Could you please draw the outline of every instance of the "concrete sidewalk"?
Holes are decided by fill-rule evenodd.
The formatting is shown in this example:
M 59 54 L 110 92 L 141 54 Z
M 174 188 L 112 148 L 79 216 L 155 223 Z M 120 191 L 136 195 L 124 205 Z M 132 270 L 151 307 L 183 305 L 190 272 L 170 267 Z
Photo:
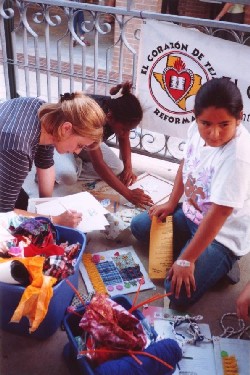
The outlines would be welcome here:
M 48 339 L 44 341 L 40 341 L 27 337 L 18 336 L 4 331 L 0 331 L 1 349 L 0 375 L 28 375 L 32 374 L 41 375 L 71 375 L 62 356 L 63 349 L 68 341 L 66 333 L 59 328 L 56 333 Z M 222 329 L 220 325 L 220 319 L 224 313 L 235 311 L 235 301 L 239 293 L 249 278 L 250 270 L 250 253 L 240 261 L 241 275 L 241 281 L 235 285 L 230 285 L 227 283 L 222 283 L 206 294 L 197 304 L 190 308 L 187 312 L 196 315 L 202 315 L 204 318 L 202 322 L 210 325 L 211 330 L 213 335 L 218 335 L 222 334 Z M 136 251 L 146 270 L 148 267 L 148 249 L 144 246 L 136 241 L 128 228 L 115 240 L 108 240 L 105 235 L 99 232 L 93 232 L 87 236 L 88 243 L 85 251 L 93 253 L 104 250 L 124 247 L 132 245 Z M 173 181 L 178 165 L 138 155 L 133 155 L 133 160 L 134 170 L 138 175 L 146 171 L 159 175 Z M 60 196 L 67 194 L 71 194 L 82 190 L 82 181 L 70 188 L 63 186 L 57 186 L 54 193 Z M 164 293 L 163 285 L 163 281 L 158 281 L 156 284 L 156 290 L 141 291 L 138 302 L 142 301 L 158 293 Z M 25 186 L 31 197 L 37 196 L 37 186 L 34 181 L 34 171 L 32 171 L 25 182 Z M 81 276 L 79 276 L 79 289 L 82 293 L 86 291 Z M 152 303 L 157 306 L 163 306 L 163 299 Z M 131 295 L 131 300 L 135 295 Z

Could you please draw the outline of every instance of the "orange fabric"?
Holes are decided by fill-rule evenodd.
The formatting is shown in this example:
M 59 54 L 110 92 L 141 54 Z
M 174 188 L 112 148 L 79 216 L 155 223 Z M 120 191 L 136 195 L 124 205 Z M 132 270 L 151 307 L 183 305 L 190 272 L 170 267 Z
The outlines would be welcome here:
M 43 273 L 43 266 L 45 258 L 44 257 L 36 256 L 37 257 L 19 258 L 20 257 L 11 258 L 12 260 L 16 259 L 23 263 L 30 273 L 31 283 L 25 290 L 19 303 L 11 319 L 11 322 L 19 322 L 24 315 L 29 319 L 30 327 L 29 332 L 31 333 L 35 331 L 39 326 L 45 317 L 47 313 L 49 304 L 51 299 L 53 295 L 53 285 L 57 282 L 56 278 L 49 276 L 45 276 Z M 0 262 L 5 261 L 10 259 L 1 259 Z

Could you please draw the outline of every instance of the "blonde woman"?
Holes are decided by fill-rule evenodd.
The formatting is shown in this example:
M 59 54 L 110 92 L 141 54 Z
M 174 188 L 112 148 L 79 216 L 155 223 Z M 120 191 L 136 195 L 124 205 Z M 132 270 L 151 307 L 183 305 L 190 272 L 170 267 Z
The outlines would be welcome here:
M 58 103 L 46 103 L 38 98 L 17 98 L 0 103 L 0 212 L 6 212 L 14 210 L 19 214 L 24 212 L 27 208 L 28 196 L 22 188 L 23 183 L 34 162 L 37 170 L 40 197 L 50 197 L 53 191 L 55 176 L 53 156 L 54 148 L 61 154 L 66 153 L 80 153 L 82 149 L 89 148 L 99 144 L 102 140 L 105 117 L 104 112 L 94 100 L 80 92 L 69 94 L 64 94 Z M 81 220 L 81 214 L 76 212 L 66 212 L 52 218 L 54 223 L 71 227 L 76 227 Z

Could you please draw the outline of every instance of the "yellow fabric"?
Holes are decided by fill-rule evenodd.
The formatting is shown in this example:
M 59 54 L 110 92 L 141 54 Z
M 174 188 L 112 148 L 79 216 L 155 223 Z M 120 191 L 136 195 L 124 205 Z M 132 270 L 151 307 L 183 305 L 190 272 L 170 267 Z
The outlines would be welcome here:
M 95 290 L 95 292 L 106 294 L 108 294 L 107 291 L 106 287 L 98 271 L 98 270 L 92 260 L 92 254 L 86 253 L 82 256 L 83 263 L 86 269 L 90 280 Z
M 18 305 L 11 319 L 11 322 L 19 322 L 24 315 L 29 319 L 30 327 L 29 332 L 31 333 L 35 331 L 39 326 L 45 317 L 47 313 L 49 304 L 51 299 L 53 295 L 53 285 L 57 282 L 56 278 L 49 276 L 45 276 L 43 273 L 43 266 L 45 258 L 38 256 L 33 257 L 19 258 L 18 257 L 12 258 L 12 260 L 16 259 L 23 263 L 27 269 L 30 275 L 31 280 L 31 284 L 26 288 Z M 2 260 L 1 258 L 0 262 L 8 260 L 10 259 Z

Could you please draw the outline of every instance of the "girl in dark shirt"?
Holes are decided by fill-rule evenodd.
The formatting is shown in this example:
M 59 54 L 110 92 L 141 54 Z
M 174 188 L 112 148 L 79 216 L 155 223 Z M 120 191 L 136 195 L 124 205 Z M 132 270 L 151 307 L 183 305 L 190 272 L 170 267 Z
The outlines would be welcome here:
M 141 122 L 143 115 L 142 107 L 138 99 L 131 92 L 132 85 L 128 82 L 126 82 L 110 89 L 111 96 L 102 96 L 94 95 L 90 96 L 99 104 L 106 114 L 106 122 L 104 128 L 103 142 L 99 147 L 89 151 L 84 150 L 78 155 L 82 162 L 82 173 L 80 177 L 77 168 L 77 160 L 71 155 L 66 155 L 62 157 L 57 155 L 55 160 L 56 168 L 56 181 L 71 184 L 76 182 L 78 178 L 87 181 L 91 181 L 101 179 L 132 203 L 139 207 L 145 207 L 153 204 L 151 198 L 140 189 L 129 189 L 128 187 L 135 182 L 137 178 L 132 169 L 131 152 L 129 135 L 131 130 L 135 128 Z M 118 140 L 121 160 L 113 153 L 105 142 L 114 133 Z

